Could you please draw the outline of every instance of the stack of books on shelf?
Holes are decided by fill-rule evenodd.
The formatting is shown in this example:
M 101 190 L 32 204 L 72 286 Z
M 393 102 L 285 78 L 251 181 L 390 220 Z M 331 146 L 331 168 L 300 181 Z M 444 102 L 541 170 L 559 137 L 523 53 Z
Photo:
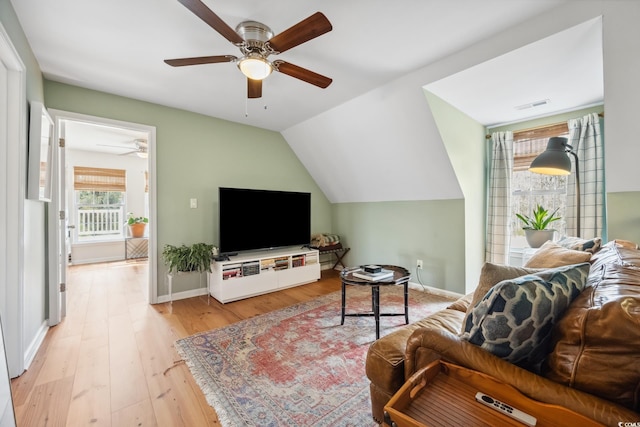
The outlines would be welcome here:
M 391 270 L 384 269 L 378 266 L 374 265 L 368 265 L 362 267 L 358 270 L 351 272 L 353 276 L 358 278 L 367 280 L 372 281 L 379 281 L 391 278 L 393 278 L 394 272 Z

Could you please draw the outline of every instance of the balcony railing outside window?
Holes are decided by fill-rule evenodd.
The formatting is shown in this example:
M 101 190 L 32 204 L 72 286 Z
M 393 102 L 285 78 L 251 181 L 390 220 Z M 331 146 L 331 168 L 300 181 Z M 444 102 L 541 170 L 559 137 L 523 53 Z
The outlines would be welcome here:
M 79 239 L 90 237 L 105 237 L 109 236 L 116 237 L 121 237 L 123 234 L 124 212 L 124 208 L 121 206 L 116 208 L 112 207 L 108 208 L 95 207 L 97 208 L 84 207 L 78 210 L 78 217 L 77 226 Z

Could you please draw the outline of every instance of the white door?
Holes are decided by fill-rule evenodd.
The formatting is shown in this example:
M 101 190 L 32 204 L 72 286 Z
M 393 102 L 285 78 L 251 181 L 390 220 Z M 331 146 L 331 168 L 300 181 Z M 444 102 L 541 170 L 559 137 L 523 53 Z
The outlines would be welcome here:
M 52 195 L 49 212 L 50 224 L 56 225 L 49 228 L 51 262 L 54 268 L 50 268 L 49 326 L 57 325 L 66 315 L 66 282 L 68 259 L 68 238 L 67 219 L 68 215 L 66 199 L 66 189 L 65 185 L 66 177 L 64 139 L 65 141 L 65 120 L 56 120 L 57 147 L 54 151 L 53 166 Z

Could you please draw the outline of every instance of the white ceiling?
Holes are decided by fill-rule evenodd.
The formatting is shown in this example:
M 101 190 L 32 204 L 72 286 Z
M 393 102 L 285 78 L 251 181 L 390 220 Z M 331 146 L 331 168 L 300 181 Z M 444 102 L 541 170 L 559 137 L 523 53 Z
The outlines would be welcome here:
M 323 12 L 334 26 L 332 31 L 283 53 L 279 58 L 333 78 L 333 83 L 324 90 L 277 72 L 264 81 L 262 99 L 246 100 L 246 80 L 234 64 L 224 63 L 173 68 L 162 62 L 168 58 L 229 54 L 239 54 L 235 47 L 176 0 L 114 0 L 94 2 L 83 0 L 11 0 L 18 17 L 45 77 L 52 80 L 182 109 L 277 131 L 283 131 L 418 69 L 567 2 L 563 0 L 354 0 L 347 1 L 332 0 L 314 4 L 297 0 L 204 0 L 205 4 L 232 27 L 246 19 L 257 20 L 269 25 L 276 34 L 319 10 Z M 599 47 L 600 40 L 591 33 L 590 43 L 576 55 L 558 49 L 562 44 L 550 42 L 530 47 L 525 54 L 540 67 L 522 68 L 531 61 L 511 61 L 505 56 L 431 85 L 429 89 L 484 124 L 494 124 L 512 116 L 513 106 L 549 98 L 551 108 L 563 109 L 578 80 L 567 66 L 581 67 L 586 49 Z M 505 82 L 495 67 L 502 73 L 518 74 L 517 86 L 494 84 Z M 583 93 L 581 103 L 599 102 L 603 94 Z M 599 79 L 602 88 L 602 75 L 579 73 L 580 78 Z M 566 71 L 550 74 L 541 71 L 549 61 L 553 64 L 552 70 Z M 574 44 L 587 30 L 572 36 L 566 40 Z M 491 84 L 472 84 L 479 75 Z M 541 91 L 539 81 L 556 82 Z M 587 69 L 603 71 L 592 64 Z
M 65 122 L 65 136 L 66 148 L 98 152 L 117 155 L 134 155 L 138 147 L 136 140 L 147 141 L 148 137 L 147 132 L 138 131 L 115 126 L 103 125 L 80 121 L 70 120 Z

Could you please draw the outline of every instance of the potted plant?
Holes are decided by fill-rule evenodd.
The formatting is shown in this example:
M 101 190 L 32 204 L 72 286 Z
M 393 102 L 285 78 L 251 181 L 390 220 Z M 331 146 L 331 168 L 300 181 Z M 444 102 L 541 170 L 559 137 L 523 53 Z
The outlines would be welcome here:
M 129 226 L 130 232 L 132 237 L 142 237 L 144 234 L 146 226 L 148 223 L 148 217 L 136 217 L 133 213 L 129 212 L 127 215 L 127 225 Z
M 540 205 L 537 205 L 533 212 L 533 216 L 531 217 L 520 214 L 515 215 L 525 224 L 523 227 L 528 244 L 533 248 L 538 248 L 547 241 L 553 239 L 554 229 L 547 229 L 547 227 L 550 223 L 562 219 L 558 216 L 556 216 L 558 209 L 557 209 L 551 213 Z
M 190 246 L 185 245 L 177 246 L 166 244 L 163 249 L 162 257 L 165 264 L 169 269 L 168 275 L 178 272 L 186 272 L 197 271 L 201 273 L 205 272 L 211 272 L 212 251 L 213 245 L 202 243 L 196 243 Z

